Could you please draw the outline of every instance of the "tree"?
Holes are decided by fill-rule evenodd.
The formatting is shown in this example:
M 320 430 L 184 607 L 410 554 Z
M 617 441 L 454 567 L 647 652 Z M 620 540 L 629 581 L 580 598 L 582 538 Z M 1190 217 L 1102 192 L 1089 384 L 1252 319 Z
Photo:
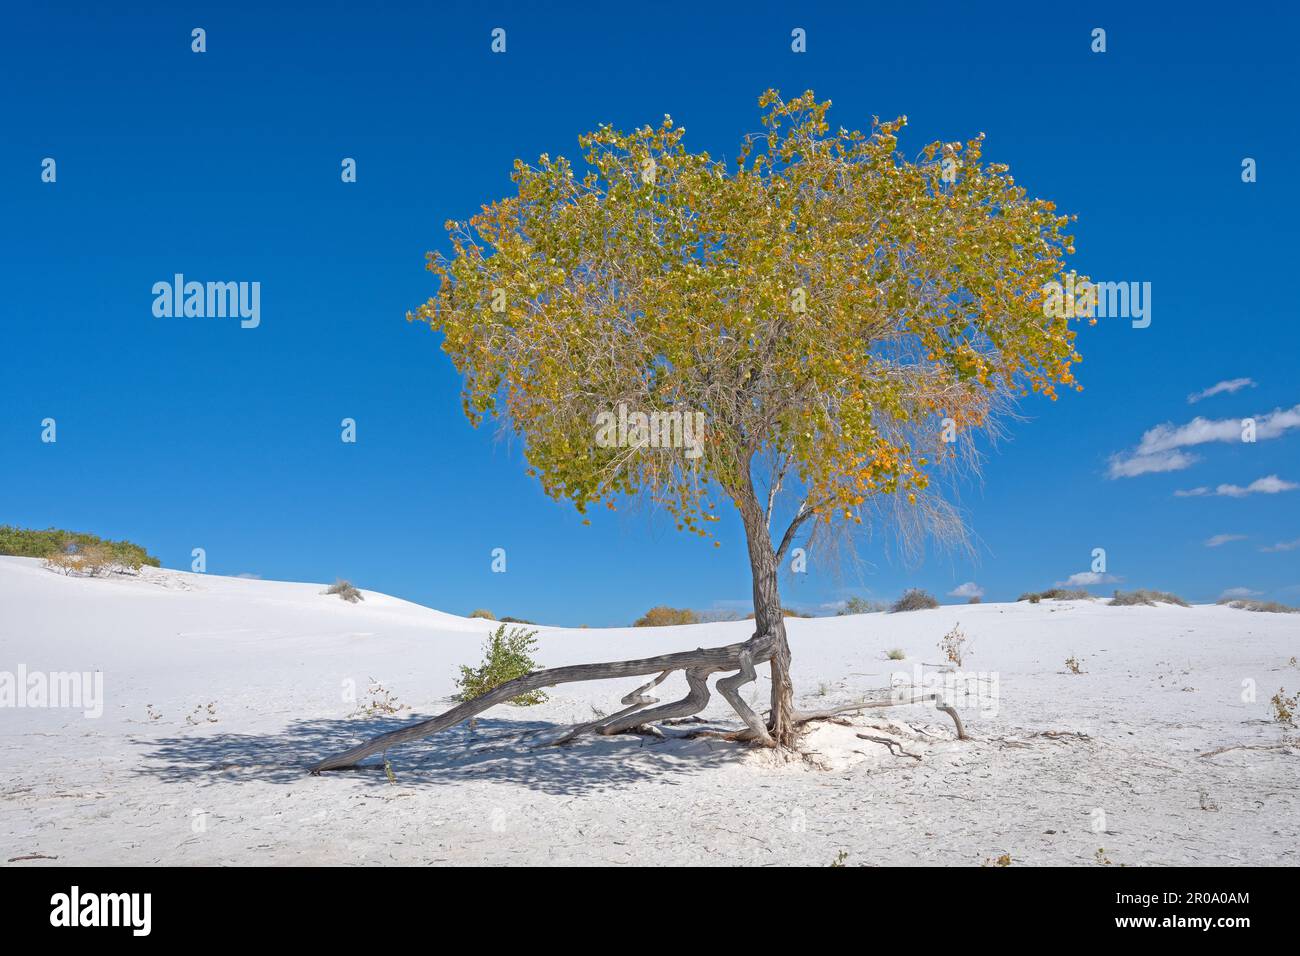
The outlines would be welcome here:
M 550 497 L 570 500 L 580 513 L 640 497 L 669 511 L 680 530 L 710 538 L 719 501 L 731 501 L 743 522 L 753 586 L 755 634 L 743 644 L 634 661 L 539 671 L 521 680 L 543 686 L 575 679 L 661 674 L 625 699 L 630 710 L 589 729 L 609 733 L 703 708 L 709 673 L 736 671 L 716 685 L 747 725 L 736 738 L 789 747 L 804 716 L 795 709 L 777 572 L 792 544 L 882 518 L 905 536 L 955 531 L 957 514 L 940 492 L 936 476 L 975 459 L 973 433 L 996 430 L 998 414 L 1019 396 L 1075 386 L 1070 366 L 1079 359 L 1068 317 L 1083 311 L 1045 308 L 1047 285 L 1062 281 L 1070 218 L 1015 184 L 1005 165 L 982 163 L 982 135 L 963 143 L 932 142 L 912 161 L 899 154 L 896 136 L 907 120 L 874 121 L 870 134 L 828 127 L 828 107 L 809 91 L 787 102 L 771 89 L 758 99 L 765 131 L 746 137 L 734 169 L 687 148 L 671 119 L 627 133 L 605 126 L 580 138 L 588 169 L 580 173 L 563 157 L 513 166 L 517 194 L 490 204 L 467 222 L 448 222 L 452 254 L 429 253 L 426 267 L 440 279 L 437 294 L 410 316 L 443 333 L 442 347 L 464 378 L 463 410 L 475 427 L 492 418 L 523 438 L 529 470 Z M 327 769 L 464 719 L 463 707 L 320 764 Z M 764 723 L 735 691 L 762 662 L 771 662 L 771 709 Z M 645 711 L 644 693 L 671 669 L 684 669 L 692 692 L 682 701 Z

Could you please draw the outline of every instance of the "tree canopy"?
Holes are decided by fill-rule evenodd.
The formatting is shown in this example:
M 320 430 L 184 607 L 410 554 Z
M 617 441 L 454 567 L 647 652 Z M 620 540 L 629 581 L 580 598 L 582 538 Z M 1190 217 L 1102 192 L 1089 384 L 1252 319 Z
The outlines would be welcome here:
M 1060 277 L 1073 246 L 1068 217 L 1016 184 L 1005 165 L 982 162 L 983 134 L 964 142 L 932 142 L 909 160 L 897 148 L 906 117 L 873 123 L 870 133 L 829 127 L 828 108 L 809 91 L 787 102 L 771 89 L 759 98 L 764 130 L 746 137 L 733 167 L 685 147 L 685 131 L 670 119 L 626 133 L 606 125 L 579 138 L 587 169 L 547 155 L 513 167 L 517 194 L 486 205 L 468 222 L 448 221 L 452 254 L 429 253 L 426 267 L 440 279 L 437 294 L 410 316 L 444 333 L 443 348 L 464 378 L 463 405 L 470 422 L 501 416 L 525 441 L 526 460 L 549 496 L 572 501 L 580 511 L 644 492 L 675 515 L 680 528 L 707 535 L 718 488 L 743 508 L 755 498 L 750 466 L 759 454 L 773 458 L 773 489 L 791 472 L 803 497 L 797 520 L 858 523 L 873 500 L 891 494 L 913 504 L 956 451 L 940 432 L 986 429 L 1002 402 L 1034 391 L 1055 399 L 1059 387 L 1077 387 L 1070 366 L 1080 360 L 1068 318 L 1045 314 L 1044 287 Z M 634 429 L 630 442 L 600 441 L 596 421 L 620 409 L 698 415 L 704 429 L 696 447 L 664 447 Z

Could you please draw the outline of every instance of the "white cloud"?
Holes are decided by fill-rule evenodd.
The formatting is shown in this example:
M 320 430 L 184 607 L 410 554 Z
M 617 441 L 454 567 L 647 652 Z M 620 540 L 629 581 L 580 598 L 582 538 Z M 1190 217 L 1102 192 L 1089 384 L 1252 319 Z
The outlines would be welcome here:
M 1103 573 L 1089 571 L 1074 573 L 1065 580 L 1056 582 L 1056 586 L 1088 586 L 1109 583 L 1119 583 L 1122 578 Z
M 984 589 L 974 582 L 965 582 L 949 592 L 949 596 L 953 597 L 964 598 L 981 597 L 985 594 Z
M 1110 461 L 1109 478 L 1127 477 L 1134 477 L 1142 474 L 1175 471 L 1185 469 L 1198 460 L 1196 457 L 1177 450 L 1172 450 L 1155 454 L 1123 456 L 1118 454 L 1111 457 Z
M 1271 553 L 1292 551 L 1300 548 L 1300 538 L 1289 541 L 1277 543 L 1271 546 L 1265 546 L 1259 550 Z
M 1211 548 L 1215 548 L 1227 543 L 1245 539 L 1246 535 L 1234 534 L 1218 534 L 1211 537 L 1204 542 L 1205 547 Z
M 1148 473 L 1182 470 L 1198 460 L 1180 449 L 1213 442 L 1241 442 L 1243 419 L 1206 419 L 1199 416 L 1184 424 L 1163 423 L 1146 431 L 1135 449 L 1110 456 L 1109 478 L 1131 477 Z M 1290 430 L 1300 428 L 1300 404 L 1288 409 L 1278 408 L 1269 413 L 1254 417 L 1256 442 L 1280 437 Z
M 1232 587 L 1224 590 L 1220 596 L 1220 599 L 1224 599 L 1247 598 L 1260 595 L 1263 592 L 1244 587 Z
M 1233 484 L 1221 484 L 1212 489 L 1202 486 L 1185 490 L 1175 490 L 1174 495 L 1178 497 L 1197 497 L 1209 495 L 1239 498 L 1254 494 L 1274 494 L 1297 489 L 1300 484 L 1281 479 L 1276 475 L 1270 475 L 1256 480 L 1245 487 Z
M 1193 404 L 1201 400 L 1223 393 L 1231 394 L 1248 387 L 1256 387 L 1256 383 L 1251 378 L 1238 378 L 1219 382 L 1212 386 L 1201 391 L 1188 396 L 1188 402 Z

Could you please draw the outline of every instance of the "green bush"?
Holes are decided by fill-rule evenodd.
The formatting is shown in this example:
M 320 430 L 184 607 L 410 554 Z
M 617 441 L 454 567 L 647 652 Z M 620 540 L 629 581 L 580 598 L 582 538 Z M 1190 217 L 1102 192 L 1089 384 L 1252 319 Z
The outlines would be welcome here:
M 1171 593 L 1142 589 L 1128 592 L 1115 591 L 1113 599 L 1109 603 L 1113 606 L 1133 606 L 1137 605 L 1154 606 L 1158 603 L 1166 603 L 1186 607 L 1190 606 L 1185 600 Z
M 890 608 L 890 613 L 894 613 L 926 609 L 931 609 L 939 607 L 939 602 L 927 592 L 918 588 L 913 588 L 906 591 Z
M 678 609 L 666 606 L 657 606 L 652 608 L 642 617 L 634 622 L 634 627 L 653 627 L 694 624 L 698 623 L 698 618 L 694 611 L 687 609 Z
M 472 700 L 507 682 L 536 670 L 537 666 L 531 655 L 536 646 L 536 632 L 522 627 L 513 627 L 507 632 L 506 624 L 501 624 L 489 637 L 484 646 L 484 661 L 474 669 L 462 664 L 456 685 L 459 689 L 454 698 L 459 701 Z M 547 699 L 546 694 L 539 690 L 511 698 L 510 703 L 519 706 L 538 705 Z
M 42 531 L 3 525 L 0 529 L 0 555 L 32 557 L 49 559 L 60 554 L 75 554 L 85 549 L 103 548 L 112 563 L 133 570 L 138 570 L 143 564 L 160 568 L 160 561 L 140 546 L 131 542 L 106 540 L 90 533 L 74 532 L 51 528 Z

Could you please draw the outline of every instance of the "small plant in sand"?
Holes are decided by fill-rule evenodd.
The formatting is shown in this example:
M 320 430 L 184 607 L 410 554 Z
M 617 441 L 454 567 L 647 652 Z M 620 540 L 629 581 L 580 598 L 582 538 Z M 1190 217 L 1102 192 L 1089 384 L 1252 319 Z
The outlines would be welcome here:
M 847 851 L 840 850 L 829 866 L 833 868 L 841 867 L 845 867 L 845 862 L 848 856 Z
M 351 603 L 356 603 L 365 599 L 359 590 L 346 580 L 339 579 L 323 593 L 330 595 L 337 595 L 346 602 Z
M 895 661 L 904 660 L 906 656 L 904 650 L 896 648 L 887 651 L 885 655 L 885 659 Z
M 398 781 L 386 752 L 383 757 L 383 768 L 387 779 L 390 784 L 395 785 Z
M 359 716 L 372 717 L 382 715 L 391 715 L 409 709 L 408 705 L 401 703 L 393 692 L 388 689 L 379 681 L 371 676 L 367 689 L 368 699 L 358 707 L 351 716 Z
M 146 704 L 146 711 L 147 719 L 151 722 L 156 722 L 162 719 L 162 714 L 154 708 L 152 704 Z
M 963 664 L 963 654 L 969 651 L 966 647 L 967 636 L 956 626 L 942 638 L 938 645 L 939 650 L 943 653 L 945 658 L 950 663 L 960 668 Z
M 489 610 L 480 608 L 472 611 L 468 617 L 473 618 L 491 620 L 496 620 L 495 615 Z
M 205 705 L 201 704 L 196 706 L 190 714 L 186 716 L 186 721 L 187 725 L 196 726 L 205 723 L 214 723 L 218 722 L 216 711 L 216 707 L 215 702 L 210 702 Z
M 1082 661 L 1073 655 L 1065 660 L 1065 665 L 1070 673 L 1078 675 L 1084 673 L 1082 669 Z
M 987 867 L 995 866 L 998 867 L 1006 867 L 1011 865 L 1013 861 L 1010 853 L 1005 853 L 995 858 L 986 858 L 981 865 Z
M 536 670 L 537 666 L 531 655 L 537 646 L 536 631 L 520 627 L 510 627 L 509 632 L 503 623 L 490 635 L 484 647 L 484 661 L 474 669 L 462 664 L 456 684 L 459 690 L 454 699 L 461 701 L 473 700 L 502 684 Z M 540 704 L 548 698 L 544 692 L 537 690 L 511 698 L 510 703 L 520 706 Z
M 1113 865 L 1113 861 L 1107 856 L 1104 848 L 1098 848 L 1094 855 L 1095 862 L 1099 865 Z
M 1298 695 L 1287 696 L 1285 688 L 1279 688 L 1279 690 L 1270 700 L 1274 710 L 1274 721 L 1294 727 L 1294 720 L 1298 705 Z

